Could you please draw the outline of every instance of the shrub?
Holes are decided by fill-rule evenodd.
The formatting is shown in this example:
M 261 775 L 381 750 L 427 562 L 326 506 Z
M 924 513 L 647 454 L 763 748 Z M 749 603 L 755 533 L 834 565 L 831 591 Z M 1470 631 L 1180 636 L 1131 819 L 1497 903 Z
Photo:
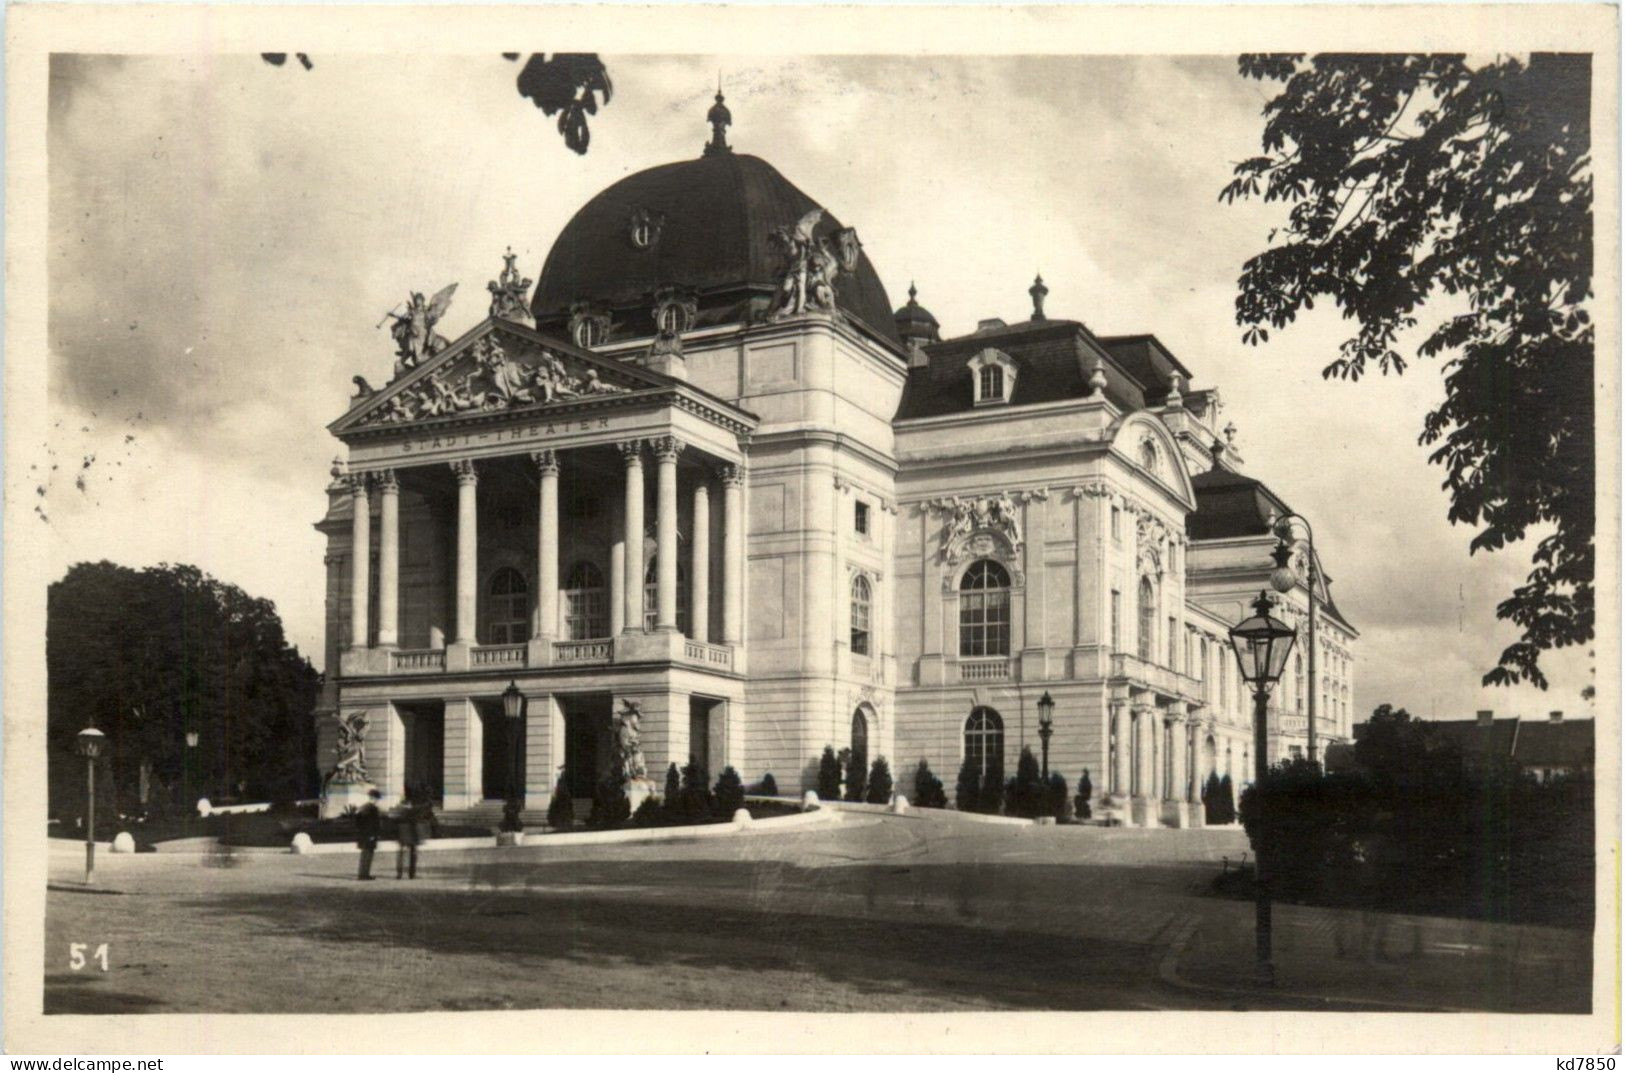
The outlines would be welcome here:
M 778 796 L 779 790 L 772 772 L 767 772 L 764 776 L 759 785 L 758 792 L 765 796 Z
M 643 799 L 633 814 L 631 820 L 633 827 L 653 827 L 660 826 L 664 819 L 664 812 L 660 805 L 652 795 Z
M 717 813 L 731 817 L 736 810 L 744 806 L 745 794 L 743 782 L 736 770 L 731 766 L 725 766 L 720 774 L 713 791 L 714 806 Z
M 1078 783 L 1075 804 L 1076 817 L 1081 820 L 1091 819 L 1092 815 L 1092 803 L 1093 789 L 1089 769 L 1085 768 Z
M 866 762 L 861 754 L 855 755 L 851 748 L 842 748 L 838 754 L 838 760 L 842 774 L 842 795 L 845 800 L 857 802 L 862 801 L 866 771 Z
M 630 818 L 631 808 L 624 786 L 616 776 L 612 774 L 599 781 L 595 787 L 592 810 L 587 821 L 591 827 L 615 827 Z
M 681 785 L 678 793 L 676 813 L 686 819 L 694 819 L 703 816 L 711 810 L 712 800 L 707 785 L 708 772 L 691 756 L 689 763 L 683 767 L 681 774 Z
M 868 804 L 888 804 L 892 796 L 894 784 L 887 760 L 882 756 L 875 759 L 868 775 L 868 784 L 865 799 Z
M 1005 784 L 1001 757 L 988 765 L 982 782 L 977 811 L 994 815 L 1000 814 Z
M 666 775 L 663 802 L 667 809 L 676 809 L 680 796 L 680 776 L 678 766 L 674 761 L 669 765 Z
M 1069 822 L 1072 818 L 1072 804 L 1068 796 L 1068 788 L 1065 778 L 1058 772 L 1051 772 L 1047 784 L 1047 814 L 1053 815 L 1058 822 Z
M 1218 818 L 1216 822 L 1220 824 L 1227 824 L 1234 823 L 1238 817 L 1235 794 L 1231 776 L 1227 773 L 1221 778 L 1218 788 Z
M 572 797 L 566 783 L 565 777 L 562 773 L 556 783 L 547 814 L 547 826 L 557 829 L 568 830 L 574 825 L 574 807 Z
M 818 764 L 817 795 L 823 801 L 836 801 L 840 799 L 841 765 L 832 746 L 826 746 Z
M 499 829 L 504 832 L 515 832 L 523 830 L 522 812 L 523 808 L 523 800 L 517 796 L 511 796 L 504 803 L 501 823 Z
M 1005 811 L 1008 815 L 1035 818 L 1050 813 L 1045 788 L 1040 777 L 1038 762 L 1030 748 L 1023 746 L 1018 761 L 1017 773 L 1005 786 L 1004 803 Z
M 914 776 L 914 795 L 913 804 L 918 807 L 945 808 L 948 804 L 942 781 L 932 773 L 926 760 L 922 758 L 918 763 Z
M 961 811 L 975 812 L 980 811 L 981 799 L 981 781 L 972 759 L 967 757 L 960 769 L 956 783 L 955 798 L 955 808 Z

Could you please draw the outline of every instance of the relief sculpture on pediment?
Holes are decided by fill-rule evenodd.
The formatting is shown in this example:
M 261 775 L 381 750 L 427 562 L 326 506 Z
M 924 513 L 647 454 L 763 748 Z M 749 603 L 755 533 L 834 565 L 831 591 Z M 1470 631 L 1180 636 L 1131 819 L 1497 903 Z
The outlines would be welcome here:
M 455 360 L 451 365 L 431 371 L 425 378 L 391 395 L 362 419 L 362 424 L 390 424 L 467 412 L 486 412 L 564 401 L 581 397 L 626 393 L 630 388 L 605 381 L 594 366 L 568 359 L 546 348 L 524 356 L 511 355 L 494 334 L 476 340 L 466 353 L 472 361 Z

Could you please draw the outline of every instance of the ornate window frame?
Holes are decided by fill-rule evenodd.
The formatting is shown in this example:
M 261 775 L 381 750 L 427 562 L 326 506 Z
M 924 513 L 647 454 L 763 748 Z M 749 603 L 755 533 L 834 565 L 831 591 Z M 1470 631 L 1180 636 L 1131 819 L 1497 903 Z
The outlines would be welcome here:
M 968 360 L 967 365 L 972 374 L 973 402 L 976 406 L 1008 403 L 1012 397 L 1018 373 L 1018 367 L 1012 358 L 997 349 L 985 348 Z M 989 393 L 987 388 L 997 387 L 997 394 Z M 997 370 L 997 375 L 993 375 L 993 370 Z

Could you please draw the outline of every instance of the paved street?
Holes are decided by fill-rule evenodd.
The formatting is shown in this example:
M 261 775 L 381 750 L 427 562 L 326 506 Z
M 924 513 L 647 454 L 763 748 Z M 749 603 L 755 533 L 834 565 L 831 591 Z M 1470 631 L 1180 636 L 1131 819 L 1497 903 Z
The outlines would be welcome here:
M 1252 907 L 1207 892 L 1223 856 L 1236 860 L 1247 848 L 1240 831 L 1145 831 L 987 825 L 954 818 L 847 813 L 837 826 L 778 834 L 623 846 L 543 846 L 424 853 L 417 882 L 396 882 L 393 859 L 380 855 L 374 884 L 354 881 L 355 855 L 238 854 L 229 868 L 211 856 L 145 855 L 107 860 L 95 893 L 82 890 L 75 856 L 53 854 L 47 919 L 46 1012 L 261 1012 L 608 1007 L 882 1011 L 1200 1008 L 1583 1010 L 1589 1008 L 1589 936 L 1579 932 L 1289 906 L 1277 907 L 1279 986 L 1273 995 L 1250 990 Z M 109 971 L 69 969 L 70 942 L 109 943 Z

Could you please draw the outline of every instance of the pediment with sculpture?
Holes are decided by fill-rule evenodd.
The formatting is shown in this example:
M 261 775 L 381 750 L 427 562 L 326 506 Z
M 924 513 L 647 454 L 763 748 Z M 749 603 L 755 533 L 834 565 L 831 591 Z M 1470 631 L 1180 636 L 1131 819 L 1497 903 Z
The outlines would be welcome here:
M 433 418 L 527 408 L 621 394 L 656 385 L 632 374 L 611 369 L 492 325 L 490 329 L 452 352 L 442 352 L 441 361 L 435 361 L 378 393 L 372 403 L 348 422 L 354 428 L 402 425 Z

